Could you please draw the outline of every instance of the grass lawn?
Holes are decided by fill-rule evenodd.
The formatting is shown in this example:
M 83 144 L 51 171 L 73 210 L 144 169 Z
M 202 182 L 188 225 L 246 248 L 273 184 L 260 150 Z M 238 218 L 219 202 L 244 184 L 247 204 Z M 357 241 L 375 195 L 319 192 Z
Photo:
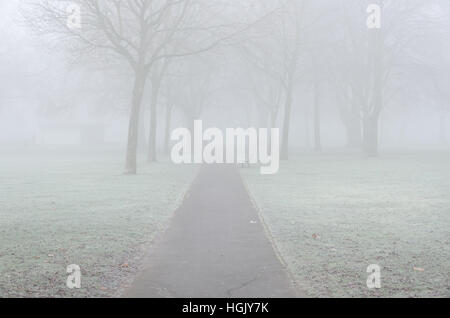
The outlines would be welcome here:
M 372 159 L 354 154 L 325 154 L 319 155 L 307 154 L 293 157 L 289 162 L 282 162 L 279 174 L 272 176 L 261 176 L 258 168 L 241 171 L 251 194 L 255 200 L 281 254 L 297 281 L 299 288 L 308 297 L 357 297 L 361 296 L 384 297 L 426 297 L 430 296 L 450 297 L 450 153 L 383 154 L 380 158 Z M 378 264 L 381 268 L 381 290 L 369 290 L 366 285 L 367 276 L 366 269 L 371 264 Z
M 192 166 L 176 166 L 167 162 L 152 164 L 140 164 L 139 176 L 123 176 L 123 153 L 116 153 L 99 155 L 67 153 L 2 153 L 0 160 L 0 297 L 98 297 L 117 296 L 133 277 L 143 258 L 145 249 L 155 235 L 163 229 L 181 201 L 198 169 Z M 82 289 L 70 291 L 66 286 L 66 267 L 71 264 L 80 265 L 82 273 Z

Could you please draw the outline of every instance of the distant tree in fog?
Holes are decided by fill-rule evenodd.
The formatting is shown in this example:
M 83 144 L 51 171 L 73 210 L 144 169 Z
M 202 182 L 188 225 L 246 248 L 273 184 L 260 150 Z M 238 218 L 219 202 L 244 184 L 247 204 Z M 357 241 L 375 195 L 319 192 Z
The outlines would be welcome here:
M 414 49 L 414 43 L 425 37 L 430 24 L 424 14 L 429 3 L 421 1 L 390 1 L 386 0 L 366 1 L 341 1 L 342 9 L 343 34 L 341 50 L 337 55 L 338 76 L 337 80 L 341 88 L 340 98 L 341 108 L 341 114 L 348 131 L 349 138 L 354 138 L 349 144 L 355 145 L 359 142 L 360 126 L 357 120 L 361 121 L 362 129 L 363 147 L 368 156 L 377 156 L 379 143 L 379 121 L 382 110 L 389 105 L 394 95 L 405 92 L 400 83 L 410 76 L 417 59 Z M 381 9 L 381 28 L 368 28 L 365 24 L 365 20 L 361 19 L 361 12 L 365 12 L 370 4 L 377 4 Z
M 171 58 L 166 58 L 156 63 L 150 75 L 151 89 L 150 116 L 149 130 L 148 145 L 148 157 L 147 155 L 148 162 L 155 162 L 157 159 L 157 155 L 156 144 L 157 140 L 156 136 L 157 128 L 157 116 L 158 104 L 161 86 L 163 81 L 171 62 Z
M 253 82 L 255 97 L 261 104 L 263 111 L 267 111 L 267 107 L 269 103 L 268 113 L 271 118 L 269 124 L 274 125 L 279 113 L 281 102 L 283 106 L 281 152 L 281 159 L 288 159 L 289 151 L 289 140 L 294 94 L 298 80 L 299 62 L 302 53 L 303 35 L 304 31 L 308 26 L 309 21 L 306 10 L 312 2 L 308 0 L 279 0 L 275 12 L 264 24 L 257 25 L 250 31 L 251 37 L 240 47 L 240 52 L 248 66 L 249 70 L 253 73 L 250 77 Z M 255 89 L 255 85 L 264 85 Z
M 278 61 L 274 57 L 273 51 L 268 48 L 264 43 L 259 43 L 254 40 L 244 42 L 239 48 L 239 54 L 244 64 L 246 71 L 249 84 L 247 88 L 251 90 L 258 114 L 258 125 L 265 128 L 268 123 L 270 127 L 275 127 L 282 104 L 284 100 L 284 90 L 282 82 L 282 74 L 278 73 L 279 69 L 276 66 Z
M 209 50 L 246 28 L 246 25 L 230 23 L 235 17 L 230 9 L 240 2 L 233 1 L 226 3 L 219 1 L 186 0 L 120 1 L 77 0 L 69 2 L 78 6 L 81 10 L 81 24 L 79 29 L 68 24 L 67 2 L 59 2 L 47 0 L 35 0 L 28 3 L 28 20 L 36 31 L 49 36 L 52 40 L 63 41 L 73 53 L 80 57 L 96 58 L 111 64 L 126 63 L 133 74 L 133 85 L 130 111 L 126 163 L 126 173 L 136 174 L 137 150 L 142 101 L 146 85 L 149 79 L 152 86 L 151 117 L 149 145 L 149 160 L 155 160 L 156 126 L 156 108 L 162 74 L 168 59 L 192 55 Z M 225 12 L 227 16 L 225 20 L 220 18 L 220 12 Z
M 186 63 L 178 79 L 178 83 L 177 94 L 175 103 L 180 106 L 178 108 L 186 122 L 187 126 L 192 132 L 193 130 L 194 121 L 200 119 L 202 114 L 208 105 L 212 91 L 213 73 L 204 60 L 196 57 L 192 57 L 190 63 Z
M 91 54 L 95 57 L 118 58 L 129 66 L 133 74 L 133 84 L 129 122 L 128 143 L 126 161 L 126 172 L 132 174 L 137 172 L 136 164 L 139 120 L 141 104 L 148 75 L 158 60 L 163 59 L 167 48 L 180 36 L 186 36 L 185 31 L 189 18 L 195 13 L 195 8 L 189 0 L 174 1 L 170 0 L 152 1 L 108 1 L 82 0 L 72 1 L 81 8 L 81 28 L 74 28 L 67 24 L 67 3 L 44 0 L 29 4 L 34 12 L 33 26 L 44 33 L 62 37 L 66 41 L 70 41 L 70 48 L 78 53 Z

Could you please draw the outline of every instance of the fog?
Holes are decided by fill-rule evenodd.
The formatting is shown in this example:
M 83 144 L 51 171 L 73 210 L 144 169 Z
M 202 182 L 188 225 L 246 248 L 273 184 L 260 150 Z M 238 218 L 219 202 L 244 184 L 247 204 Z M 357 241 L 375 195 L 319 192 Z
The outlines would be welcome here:
M 151 123 L 157 126 L 154 138 L 159 151 L 164 147 L 165 123 L 172 128 L 192 125 L 192 120 L 201 118 L 215 127 L 268 127 L 271 120 L 276 127 L 285 127 L 289 121 L 289 149 L 314 149 L 320 137 L 321 148 L 342 148 L 352 144 L 357 145 L 364 129 L 364 103 L 369 103 L 372 80 L 379 71 L 384 83 L 378 88 L 383 99 L 377 107 L 379 148 L 384 149 L 448 148 L 448 121 L 449 99 L 446 88 L 449 82 L 447 49 L 449 44 L 448 7 L 446 1 L 430 1 L 425 3 L 410 1 L 384 1 L 380 21 L 382 29 L 368 29 L 367 21 L 372 13 L 366 13 L 367 4 L 363 1 L 256 1 L 243 3 L 218 1 L 215 8 L 200 2 L 194 5 L 201 14 L 195 18 L 185 17 L 183 22 L 187 30 L 179 31 L 165 49 L 170 57 L 158 59 L 149 71 L 143 92 L 139 135 L 141 148 L 148 144 Z M 50 144 L 67 145 L 84 144 L 79 135 L 89 130 L 98 135 L 98 144 L 112 144 L 125 149 L 127 138 L 133 86 L 133 75 L 120 53 L 101 47 L 102 35 L 87 24 L 92 17 L 81 1 L 81 29 L 58 29 L 51 17 L 41 16 L 37 2 L 8 1 L 2 4 L 1 67 L 1 144 L 25 144 L 36 148 Z M 377 32 L 381 33 L 379 61 L 371 61 L 371 37 Z M 90 45 L 76 39 L 77 33 L 95 38 Z M 290 110 L 289 120 L 285 118 L 287 98 Z M 376 63 L 378 70 L 371 69 L 371 62 Z M 154 107 L 155 121 L 149 119 Z M 318 138 L 315 128 L 320 125 Z M 170 110 L 171 119 L 165 120 Z M 209 28 L 209 33 L 200 29 Z
M 292 296 L 287 278 L 277 255 L 281 255 L 305 296 L 371 296 L 404 297 L 448 296 L 448 263 L 450 114 L 450 1 L 446 0 L 169 0 L 110 1 L 92 0 L 1 0 L 0 5 L 0 180 L 0 296 L 67 297 L 122 296 L 131 285 L 130 295 L 150 295 L 137 274 L 142 271 L 147 246 L 164 229 L 170 229 L 161 243 L 158 266 L 174 272 L 152 274 L 178 286 L 174 295 L 191 296 Z M 174 146 L 181 144 L 178 133 L 182 127 L 193 140 L 196 123 L 201 120 L 204 129 L 254 129 L 268 134 L 266 139 L 256 136 L 251 149 L 251 136 L 242 136 L 249 144 L 225 146 L 229 138 L 217 137 L 211 155 L 216 157 L 221 146 L 227 151 L 243 146 L 244 159 L 236 162 L 217 159 L 214 165 L 195 165 L 203 162 L 174 160 Z M 199 242 L 211 249 L 223 249 L 232 264 L 220 287 L 197 285 L 188 279 L 219 264 L 195 263 L 208 257 L 201 254 Z M 235 264 L 248 261 L 248 272 L 258 271 L 257 264 L 275 264 L 282 277 L 267 288 L 236 292 L 233 286 L 254 281 Z M 365 288 L 366 267 L 375 263 L 388 270 L 389 283 L 379 294 Z M 65 288 L 66 265 L 80 264 L 87 286 L 78 293 Z M 259 150 L 277 157 L 270 176 L 260 176 L 260 161 L 248 158 Z M 171 268 L 179 261 L 165 260 L 164 248 L 178 252 L 194 269 L 181 279 L 181 270 Z M 261 242 L 262 261 L 247 260 L 254 243 L 241 230 Z M 241 250 L 227 246 L 231 236 L 243 246 Z M 210 137 L 186 145 L 205 146 Z M 233 226 L 241 221 L 252 228 Z M 286 294 L 272 294 L 274 290 L 286 290 Z M 182 253 L 193 250 L 197 258 Z M 13 265 L 24 262 L 20 270 Z M 427 271 L 428 276 L 413 276 Z

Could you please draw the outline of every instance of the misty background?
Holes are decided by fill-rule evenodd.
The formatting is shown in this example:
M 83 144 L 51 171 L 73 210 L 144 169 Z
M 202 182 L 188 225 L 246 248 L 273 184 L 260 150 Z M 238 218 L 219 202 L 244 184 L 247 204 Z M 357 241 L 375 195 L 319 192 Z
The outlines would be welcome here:
M 196 281 L 195 286 L 181 283 L 180 289 L 198 297 L 196 286 L 223 296 L 222 289 L 235 290 L 237 286 L 258 286 L 259 280 L 235 274 L 244 270 L 253 275 L 274 262 L 289 272 L 305 297 L 449 297 L 450 116 L 450 2 L 446 0 L 233 0 L 0 0 L 0 297 L 122 297 L 144 267 L 152 242 L 167 230 L 182 231 L 177 248 L 188 256 L 191 271 L 175 251 L 168 263 L 186 265 L 182 271 L 167 272 L 167 266 L 158 266 L 174 282 L 179 275 Z M 181 127 L 191 128 L 199 118 L 205 128 L 280 128 L 281 164 L 277 175 L 262 176 L 256 166 L 241 167 L 174 165 L 169 158 L 172 130 Z M 266 242 L 270 253 L 276 247 L 277 255 L 265 262 L 243 263 L 233 255 L 254 256 L 239 248 Z M 204 237 L 215 254 L 215 247 L 230 243 L 226 262 L 209 263 L 202 244 Z M 83 285 L 78 291 L 66 288 L 67 265 L 80 265 Z M 367 267 L 378 263 L 382 272 L 382 289 L 367 289 Z M 248 240 L 249 235 L 232 235 L 227 231 L 259 227 L 258 242 Z M 210 280 L 195 276 L 201 268 L 224 274 Z M 273 295 L 271 288 L 252 290 Z M 218 282 L 219 286 L 199 286 L 209 281 Z M 173 212 L 183 208 L 188 217 Z M 173 218 L 179 226 L 170 227 Z
M 285 130 L 283 144 L 295 149 L 363 148 L 365 134 L 374 120 L 378 126 L 378 146 L 382 149 L 412 149 L 431 148 L 448 149 L 449 76 L 447 51 L 449 43 L 448 6 L 447 1 L 381 1 L 381 29 L 368 29 L 366 22 L 370 14 L 366 10 L 371 1 L 219 1 L 213 4 L 193 1 L 176 32 L 158 38 L 165 55 L 146 54 L 146 60 L 156 59 L 146 75 L 139 114 L 139 149 L 140 153 L 168 150 L 166 138 L 171 130 L 178 127 L 190 127 L 195 119 L 203 118 L 209 127 L 279 127 Z M 131 112 L 134 73 L 121 51 L 101 47 L 106 41 L 101 25 L 96 29 L 89 23 L 95 18 L 87 5 L 80 1 L 82 28 L 72 30 L 60 23 L 69 18 L 56 15 L 66 10 L 68 3 L 56 1 L 3 1 L 1 5 L 1 125 L 0 142 L 4 145 L 18 145 L 33 147 L 61 145 L 110 146 L 126 149 Z M 132 20 L 121 37 L 139 42 L 131 32 L 138 22 Z M 77 38 L 78 33 L 93 41 L 88 44 Z M 113 25 L 119 25 L 118 16 L 110 15 Z M 380 100 L 374 101 L 373 90 L 379 90 Z M 53 8 L 54 12 L 39 12 L 46 6 Z M 164 21 L 158 28 L 178 22 Z M 124 4 L 124 14 L 133 14 Z M 114 6 L 105 5 L 105 13 Z M 133 47 L 124 45 L 133 55 Z M 150 160 L 155 160 L 156 154 L 149 154 Z

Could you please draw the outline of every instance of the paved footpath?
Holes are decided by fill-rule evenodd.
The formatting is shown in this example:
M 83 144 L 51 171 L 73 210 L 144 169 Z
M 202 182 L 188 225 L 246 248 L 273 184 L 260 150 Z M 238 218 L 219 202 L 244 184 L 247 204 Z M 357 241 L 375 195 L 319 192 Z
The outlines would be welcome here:
M 286 271 L 277 257 L 249 197 L 236 168 L 229 166 L 205 166 L 201 170 L 183 204 L 177 211 L 168 229 L 156 243 L 150 252 L 145 268 L 126 292 L 124 297 L 181 297 L 185 298 L 206 297 L 251 297 L 297 297 L 296 292 Z

